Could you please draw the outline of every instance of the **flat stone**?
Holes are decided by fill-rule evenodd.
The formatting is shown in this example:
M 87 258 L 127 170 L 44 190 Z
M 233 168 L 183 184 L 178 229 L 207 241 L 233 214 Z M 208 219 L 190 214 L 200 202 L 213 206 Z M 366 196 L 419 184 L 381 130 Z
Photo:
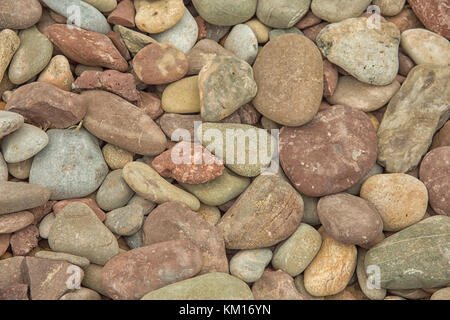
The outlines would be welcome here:
M 410 58 L 417 64 L 429 64 L 438 65 L 444 67 L 448 66 L 450 63 L 450 45 L 447 39 L 435 33 L 425 29 L 410 29 L 403 32 L 401 36 L 401 47 Z M 450 38 L 450 31 L 449 36 Z
M 139 91 L 138 107 L 144 111 L 147 114 L 154 120 L 155 120 L 161 116 L 164 112 L 164 111 L 161 106 L 161 99 L 156 95 L 155 94 L 143 91 Z
M 130 0 L 123 0 L 118 3 L 116 8 L 109 14 L 107 19 L 108 23 L 116 25 L 120 25 L 125 27 L 134 28 L 135 26 L 135 10 L 133 2 Z
M 45 187 L 29 183 L 19 182 L 8 182 L 0 182 L 0 215 L 21 211 L 37 207 L 47 202 L 50 197 L 50 191 Z
M 370 29 L 367 17 L 347 19 L 338 23 L 334 23 L 327 26 L 321 31 L 317 37 L 316 43 L 323 55 L 331 62 L 340 67 L 360 81 L 366 83 L 376 85 L 387 85 L 393 82 L 397 74 L 399 66 L 398 57 L 398 49 L 400 42 L 400 32 L 396 25 L 392 23 L 384 21 L 380 21 L 380 29 Z
M 44 250 L 41 250 L 35 254 L 35 257 L 38 258 L 52 260 L 61 261 L 65 261 L 69 263 L 80 267 L 83 268 L 87 267 L 90 263 L 88 259 L 84 257 L 74 255 L 66 253 L 60 252 L 56 252 Z
M 58 201 L 54 201 L 53 200 L 54 204 L 52 208 L 55 216 L 60 212 L 63 208 L 71 203 L 78 202 L 82 203 L 88 206 L 96 215 L 101 222 L 102 222 L 106 219 L 106 215 L 104 211 L 100 209 L 95 200 L 91 198 L 80 198 L 78 199 L 73 199 Z
M 90 265 L 84 268 L 84 276 L 82 282 L 83 286 L 95 291 L 106 297 L 110 298 L 104 288 L 102 282 L 102 272 L 103 266 L 98 265 L 94 264 L 90 264 Z
M 292 27 L 304 16 L 305 16 L 309 9 L 311 1 L 309 0 L 265 0 L 258 3 L 256 14 L 259 20 L 266 25 L 275 28 L 282 28 L 284 29 Z
M 6 234 L 0 234 L 0 257 L 2 257 L 5 253 L 9 247 L 10 243 L 10 236 L 12 235 L 4 233 Z
M 253 103 L 256 109 L 264 116 L 280 124 L 288 126 L 299 126 L 311 121 L 317 112 L 322 99 L 323 87 L 323 62 L 319 51 L 313 42 L 303 36 L 295 34 L 277 36 L 262 48 L 254 64 L 255 79 L 258 87 L 258 91 Z
M 83 197 L 88 195 L 95 191 L 100 185 L 108 173 L 108 168 L 104 160 L 96 138 L 84 129 L 77 131 L 69 129 L 52 129 L 47 132 L 49 139 L 47 147 L 34 157 L 30 173 L 30 183 L 47 187 L 51 191 L 51 200 L 58 200 Z
M 194 76 L 190 77 L 186 77 L 170 84 L 165 88 L 162 94 L 161 101 L 162 107 L 165 112 L 170 113 L 187 114 L 192 113 L 196 113 L 200 112 L 200 94 L 198 80 L 198 76 Z
M 5 300 L 29 300 L 28 295 L 28 285 L 26 284 L 14 284 L 0 290 L 0 301 Z
M 311 9 L 314 14 L 318 17 L 329 22 L 339 22 L 349 18 L 353 18 L 358 17 L 365 11 L 370 4 L 372 0 L 343 0 L 312 0 L 311 5 Z
M 201 123 L 201 115 L 188 115 L 172 113 L 165 113 L 158 119 L 158 123 L 162 130 L 171 141 L 194 141 L 194 136 L 195 122 Z
M 406 172 L 416 167 L 430 146 L 433 136 L 450 117 L 450 107 L 448 103 L 450 92 L 450 88 L 447 83 L 450 73 L 450 67 L 442 67 L 427 65 L 419 65 L 411 70 L 401 88 L 391 100 L 384 115 L 383 119 L 377 132 L 379 149 L 378 154 L 378 162 L 389 172 Z
M 133 190 L 129 187 L 125 181 L 122 176 L 122 169 L 118 169 L 113 171 L 108 174 L 98 190 L 96 196 L 96 201 L 100 208 L 106 211 L 110 211 L 125 206 L 134 194 Z
M 242 250 L 235 254 L 230 260 L 230 273 L 234 276 L 248 283 L 254 282 L 261 278 L 265 269 L 270 262 L 273 255 L 271 250 L 266 248 L 261 249 Z
M 251 65 L 254 61 L 258 53 L 258 41 L 256 36 L 252 30 L 248 25 L 244 24 L 236 24 L 231 30 L 226 39 L 224 43 L 224 48 L 231 51 L 239 58 L 245 61 Z
M 272 270 L 268 268 L 264 272 L 261 278 L 254 283 L 252 287 L 252 292 L 254 296 L 255 300 L 306 300 L 297 290 L 294 283 L 294 279 L 285 272 L 281 270 Z
M 115 32 L 119 33 L 122 39 L 129 51 L 133 56 L 137 54 L 140 50 L 149 44 L 156 42 L 156 40 L 150 37 L 145 34 L 125 27 L 120 25 L 116 25 L 112 28 Z
M 19 129 L 24 123 L 24 119 L 21 115 L 14 112 L 4 111 L 5 110 L 0 110 L 0 138 L 1 138 Z
M 135 249 L 143 246 L 143 234 L 142 229 L 130 236 L 125 236 L 124 238 L 126 242 L 126 243 L 130 249 Z
M 257 0 L 249 0 L 244 2 L 239 0 L 231 0 L 224 2 L 217 0 L 193 0 L 192 2 L 195 8 L 201 17 L 211 24 L 221 26 L 230 26 L 245 22 L 254 16 L 257 6 Z
M 373 283 L 373 279 L 369 279 L 364 265 L 365 257 L 367 252 L 368 251 L 362 248 L 358 248 L 357 266 L 356 271 L 359 285 L 364 294 L 371 300 L 383 300 L 386 296 L 387 292 L 386 289 L 382 288 L 381 287 L 377 288 L 376 284 Z
M 22 229 L 33 223 L 34 219 L 34 215 L 28 211 L 22 211 L 20 212 L 12 213 L 0 216 L 0 234 L 5 234 L 14 232 Z
M 148 215 L 156 206 L 156 204 L 155 203 L 144 198 L 136 194 L 135 194 L 128 203 L 128 205 L 136 205 L 140 207 L 143 213 L 143 215 Z
M 448 23 L 449 9 L 445 2 L 441 0 L 408 0 L 408 2 L 414 12 L 420 20 L 426 27 L 428 29 L 439 34 L 448 39 L 450 38 L 450 29 Z
M 159 33 L 169 29 L 176 25 L 182 18 L 185 11 L 183 0 L 152 1 L 148 0 L 135 0 L 134 4 L 136 11 L 135 22 L 138 29 L 148 33 Z
M 9 286 L 19 284 L 26 284 L 25 274 L 24 263 L 25 258 L 18 256 L 2 260 L 0 260 L 0 268 L 2 271 L 0 274 L 0 290 Z
M 41 17 L 42 13 L 42 7 L 38 0 L 5 0 L 1 1 L 0 8 L 0 12 L 2 12 L 2 16 L 0 20 L 0 29 L 26 29 L 34 25 L 38 22 Z
M 103 146 L 102 151 L 103 156 L 105 161 L 112 170 L 121 169 L 128 163 L 133 161 L 134 154 L 112 144 L 107 143 Z
M 116 8 L 117 6 L 117 0 L 82 0 L 85 2 L 91 5 L 97 9 L 102 12 L 110 12 Z
M 128 205 L 123 207 L 115 209 L 109 212 L 106 217 L 105 224 L 113 233 L 118 235 L 125 236 L 130 236 L 134 234 L 140 230 L 143 224 L 144 220 L 144 216 L 141 207 L 134 205 Z
M 198 276 L 186 280 L 180 281 L 151 292 L 143 296 L 141 300 L 226 300 L 253 300 L 253 295 L 247 284 L 243 281 L 231 275 L 223 273 L 210 273 Z
M 380 284 L 382 288 L 391 289 L 405 289 L 428 288 L 438 287 L 447 285 L 450 280 L 450 270 L 446 267 L 449 263 L 449 256 L 442 253 L 449 250 L 450 241 L 449 237 L 450 233 L 450 217 L 438 215 L 423 220 L 411 226 L 392 235 L 381 242 L 368 251 L 365 258 L 365 268 L 376 266 L 380 271 Z

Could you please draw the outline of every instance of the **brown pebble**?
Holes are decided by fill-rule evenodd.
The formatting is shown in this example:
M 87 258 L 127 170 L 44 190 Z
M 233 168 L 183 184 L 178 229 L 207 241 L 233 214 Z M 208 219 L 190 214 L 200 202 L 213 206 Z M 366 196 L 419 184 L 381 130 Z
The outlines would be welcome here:
M 402 76 L 407 77 L 407 76 L 409 72 L 415 65 L 415 63 L 406 55 L 400 52 L 399 51 L 398 57 L 399 55 L 399 69 L 398 73 Z
M 304 35 L 310 39 L 311 41 L 316 42 L 317 35 L 319 34 L 322 29 L 326 27 L 329 23 L 327 22 L 323 22 L 321 23 L 320 23 L 311 27 L 309 27 L 303 30 Z
M 13 284 L 9 286 L 1 289 L 0 290 L 0 301 L 3 300 L 29 300 L 28 295 L 28 285 L 26 284 Z
M 405 7 L 398 15 L 391 17 L 386 17 L 387 21 L 391 22 L 397 25 L 401 33 L 406 30 L 416 28 L 422 28 L 423 26 L 410 7 Z
M 318 24 L 323 20 L 321 19 L 315 15 L 314 14 L 311 10 L 309 10 L 306 15 L 302 18 L 300 20 L 295 26 L 296 28 L 301 29 L 306 29 L 306 28 L 314 26 Z
M 263 273 L 261 277 L 253 284 L 252 288 L 252 292 L 255 300 L 306 300 L 304 296 L 298 292 L 296 288 L 294 283 L 294 279 L 287 273 L 281 270 L 274 270 L 267 268 Z
M 11 248 L 14 256 L 22 256 L 26 255 L 33 249 L 38 246 L 39 231 L 37 227 L 33 225 L 29 225 L 29 226 L 23 229 L 12 234 L 10 241 Z
M 117 49 L 125 60 L 130 60 L 131 58 L 131 56 L 127 47 L 118 32 L 110 31 L 107 35 L 111 40 Z
M 164 112 L 164 111 L 161 106 L 161 100 L 159 97 L 152 93 L 143 91 L 139 91 L 139 96 L 137 104 L 139 108 L 152 118 L 154 120 L 161 116 Z
M 450 120 L 444 124 L 444 125 L 435 135 L 433 138 L 431 148 L 432 149 L 443 146 L 450 146 Z

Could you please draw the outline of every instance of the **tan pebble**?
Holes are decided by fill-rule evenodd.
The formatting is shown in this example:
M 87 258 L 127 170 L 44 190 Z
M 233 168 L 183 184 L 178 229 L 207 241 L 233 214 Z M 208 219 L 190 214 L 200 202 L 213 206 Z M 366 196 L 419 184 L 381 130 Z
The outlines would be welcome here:
M 63 90 L 71 91 L 71 86 L 74 79 L 70 67 L 69 61 L 65 56 L 61 55 L 57 55 L 51 59 L 50 63 L 42 72 L 39 77 L 37 81 L 42 82 L 46 82 L 54 85 L 58 87 Z
M 119 147 L 108 143 L 102 148 L 102 152 L 105 160 L 108 165 L 112 170 L 121 169 L 128 163 L 133 161 L 133 153 L 125 150 Z
M 217 207 L 211 206 L 206 205 L 201 203 L 200 207 L 197 212 L 197 213 L 201 215 L 201 217 L 213 226 L 217 224 L 221 217 L 221 215 L 220 211 Z
M 258 43 L 266 43 L 269 39 L 269 32 L 272 29 L 266 26 L 257 19 L 253 19 L 245 23 L 247 25 L 251 28 L 255 35 L 258 41 Z
M 169 29 L 179 22 L 184 14 L 185 7 L 184 6 L 183 0 L 135 0 L 134 3 L 136 11 L 135 22 L 138 29 L 148 33 L 159 33 Z
M 166 112 L 183 114 L 190 113 L 195 113 L 200 112 L 200 97 L 198 85 L 198 76 L 192 76 L 177 81 L 167 86 L 164 91 L 162 95 L 162 107 Z

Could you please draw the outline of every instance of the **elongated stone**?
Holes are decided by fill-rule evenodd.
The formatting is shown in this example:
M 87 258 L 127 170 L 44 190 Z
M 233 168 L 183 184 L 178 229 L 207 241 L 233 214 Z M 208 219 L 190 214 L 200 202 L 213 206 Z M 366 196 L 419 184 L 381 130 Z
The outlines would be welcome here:
M 47 188 L 38 185 L 21 182 L 9 182 L 5 181 L 0 183 L 0 215 L 21 211 L 37 207 L 42 205 L 48 201 L 50 197 L 50 192 Z

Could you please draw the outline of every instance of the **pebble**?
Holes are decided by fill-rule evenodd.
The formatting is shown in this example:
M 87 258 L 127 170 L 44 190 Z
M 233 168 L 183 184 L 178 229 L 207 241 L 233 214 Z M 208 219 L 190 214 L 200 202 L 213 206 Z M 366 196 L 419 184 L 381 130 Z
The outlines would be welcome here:
M 295 34 L 304 35 L 302 31 L 295 27 L 292 27 L 288 29 L 272 29 L 269 33 L 269 40 L 271 40 L 279 36 L 286 34 Z
M 202 39 L 188 52 L 187 56 L 189 63 L 188 75 L 194 75 L 199 74 L 203 66 L 204 66 L 217 56 L 231 56 L 235 57 L 234 53 L 226 49 L 216 42 L 212 40 L 208 39 Z
M 116 8 L 117 6 L 117 0 L 82 0 L 85 2 L 93 6 L 102 12 L 110 12 Z
M 40 33 L 37 28 L 33 26 L 33 27 L 23 30 L 19 33 L 20 45 L 11 61 L 9 68 L 8 75 L 11 82 L 18 85 L 22 84 L 30 80 L 42 71 L 50 61 L 52 56 L 53 47 L 51 43 L 47 38 L 47 37 Z
M 10 234 L 0 234 L 0 262 L 3 255 L 4 255 L 8 248 L 10 244 Z
M 128 251 L 120 254 L 112 258 L 101 271 L 103 287 L 110 297 L 114 299 L 136 300 L 148 293 L 176 282 L 182 281 L 195 275 L 200 271 L 202 264 L 202 257 L 199 249 L 191 242 L 187 240 L 170 240 L 172 241 L 161 242 Z
M 449 192 L 450 188 L 450 146 L 446 146 L 442 147 L 436 148 L 426 154 L 421 163 L 419 173 L 420 179 L 424 184 L 428 190 L 429 202 L 430 205 L 436 213 L 450 216 L 450 196 Z
M 275 28 L 282 28 L 284 29 L 292 27 L 302 18 L 306 15 L 309 9 L 311 1 L 309 0 L 296 0 L 292 1 L 286 0 L 268 0 L 259 2 L 258 5 L 256 14 L 259 20 L 266 25 Z
M 180 21 L 175 25 L 169 29 L 160 33 L 154 34 L 152 36 L 155 40 L 161 43 L 168 41 L 172 43 L 172 45 L 186 54 L 188 53 L 190 49 L 194 46 L 197 40 L 198 36 L 198 27 L 196 21 L 188 10 L 184 8 L 184 13 Z
M 410 29 L 403 32 L 401 36 L 401 47 L 410 58 L 417 64 L 431 64 L 445 67 L 450 64 L 450 45 L 447 39 L 435 33 L 428 30 L 418 28 L 420 29 Z
M 370 112 L 379 109 L 388 103 L 390 100 L 400 88 L 401 86 L 399 82 L 395 80 L 392 83 L 385 86 L 377 86 L 361 82 L 351 76 L 344 76 L 340 77 L 335 91 L 333 95 L 327 98 L 327 101 L 332 105 L 344 105 L 352 107 L 365 112 Z
M 259 89 L 253 103 L 254 107 L 264 116 L 280 124 L 288 126 L 300 126 L 312 120 L 318 109 L 322 99 L 323 87 L 323 65 L 320 53 L 312 42 L 303 36 L 294 34 L 278 36 L 263 47 L 254 64 L 255 80 Z M 294 64 L 298 68 L 291 68 Z
M 366 180 L 372 176 L 383 173 L 383 167 L 382 167 L 376 163 L 375 163 L 371 170 L 364 177 L 351 187 L 349 189 L 345 190 L 345 192 L 356 196 L 360 194 L 360 191 L 361 187 Z
M 355 246 L 343 244 L 335 240 L 324 232 L 323 229 L 319 231 L 322 237 L 322 245 L 319 251 L 313 260 L 304 272 L 304 284 L 307 291 L 311 295 L 320 297 L 334 295 L 344 290 L 353 274 L 356 268 L 357 260 L 357 250 Z
M 143 213 L 143 215 L 147 215 L 155 208 L 156 204 L 144 198 L 139 196 L 140 195 L 135 194 L 128 203 L 128 205 L 137 205 L 142 208 L 141 209 Z
M 294 128 L 283 127 L 280 133 L 280 159 L 281 165 L 289 179 L 302 194 L 314 197 L 321 196 L 342 191 L 352 186 L 368 173 L 375 163 L 377 151 L 376 134 L 371 121 L 363 112 L 346 106 L 336 106 L 320 112 L 310 123 L 305 126 Z
M 418 222 L 424 217 L 427 208 L 428 200 L 428 194 L 425 185 L 419 180 L 409 175 L 401 173 L 394 173 L 392 174 L 381 174 L 375 175 L 366 180 L 361 188 L 360 196 L 374 206 L 382 218 L 385 231 L 398 231 Z
M 222 174 L 215 179 L 205 183 L 199 184 L 187 184 L 181 183 L 180 185 L 185 189 L 194 195 L 204 204 L 212 206 L 218 206 L 222 205 L 241 194 L 246 189 L 250 183 L 250 179 L 236 174 L 225 168 Z
M 53 211 L 56 216 L 63 208 L 69 204 L 74 202 L 78 202 L 82 203 L 86 205 L 95 213 L 99 220 L 103 222 L 106 218 L 106 214 L 99 207 L 95 201 L 91 198 L 78 198 L 80 199 L 76 199 L 64 200 L 56 202 L 53 206 Z
M 114 45 L 110 39 L 106 35 L 61 24 L 54 24 L 47 28 L 48 36 L 52 43 L 57 46 L 66 57 L 78 63 L 89 66 L 102 67 L 116 70 L 124 72 L 128 69 L 128 64 Z
M 100 11 L 93 6 L 86 2 L 92 1 L 99 2 L 95 0 L 82 1 L 80 0 L 42 0 L 48 7 L 60 15 L 69 19 L 71 19 L 75 12 L 79 13 L 80 18 L 75 20 L 73 24 L 79 24 L 80 28 L 102 34 L 107 34 L 111 29 L 106 19 Z
M 374 265 L 380 267 L 381 285 L 382 288 L 391 289 L 407 289 L 428 288 L 444 286 L 449 283 L 450 277 L 450 270 L 446 267 L 449 263 L 449 256 L 441 253 L 449 250 L 450 238 L 449 240 L 450 221 L 450 217 L 438 215 L 423 220 L 387 238 L 368 251 L 365 260 L 365 268 Z
M 125 27 L 134 28 L 135 26 L 135 8 L 133 2 L 130 0 L 123 0 L 118 3 L 116 8 L 109 14 L 107 19 L 108 23 L 116 25 L 120 25 Z
M 21 115 L 14 112 L 4 111 L 5 110 L 0 110 L 0 138 L 4 137 L 4 136 L 8 135 L 22 127 L 24 123 L 24 119 Z
M 97 217 L 93 211 L 86 205 L 77 201 L 66 206 L 57 214 L 48 236 L 48 241 L 50 248 L 54 251 L 67 253 L 87 258 L 92 263 L 103 265 L 111 258 L 119 253 L 119 249 L 117 241 L 115 237 Z
M 28 295 L 28 285 L 26 284 L 16 284 L 9 286 L 0 290 L 0 300 L 29 300 Z
M 38 258 L 53 260 L 61 261 L 65 261 L 71 264 L 79 266 L 79 267 L 83 268 L 87 267 L 90 263 L 88 259 L 84 257 L 74 255 L 66 253 L 60 252 L 56 252 L 44 250 L 41 250 L 35 254 L 35 257 Z
M 37 207 L 42 205 L 48 201 L 50 197 L 50 191 L 45 187 L 31 183 L 17 182 L 6 181 L 4 182 L 0 182 L 0 215 L 17 212 Z
M 130 236 L 136 233 L 141 228 L 144 221 L 144 216 L 141 207 L 134 205 L 130 205 L 115 209 L 109 212 L 106 216 L 105 225 L 115 234 L 123 236 Z
M 287 238 L 296 230 L 300 223 L 303 212 L 303 201 L 301 197 L 290 184 L 281 178 L 275 175 L 259 175 L 241 195 L 228 211 L 223 215 L 217 226 L 224 236 L 225 244 L 228 249 L 254 249 L 271 246 Z
M 36 226 L 32 225 L 28 225 L 28 226 L 22 229 L 15 232 L 11 235 L 10 243 L 12 252 L 14 256 L 24 256 L 30 253 L 34 248 L 38 247 L 39 232 Z
M 414 66 L 415 66 L 415 63 L 406 55 L 400 52 L 399 53 L 399 75 L 406 77 Z
M 154 39 L 148 36 L 143 33 L 130 29 L 120 25 L 116 25 L 113 27 L 113 31 L 119 33 L 122 39 L 130 53 L 134 56 L 142 49 L 149 44 L 157 42 Z
M 49 213 L 51 214 L 48 214 L 43 218 L 39 224 L 39 236 L 44 239 L 48 239 L 48 235 L 51 227 L 56 217 L 54 213 Z
M 156 171 L 146 164 L 139 162 L 131 162 L 126 165 L 123 170 L 123 177 L 127 183 L 137 194 L 146 199 L 159 204 L 171 201 L 176 201 L 184 203 L 192 210 L 198 210 L 200 206 L 200 202 L 195 196 L 171 184 L 159 175 Z
M 32 125 L 25 123 L 22 127 L 2 139 L 1 143 L 1 147 L 4 158 L 7 163 L 17 163 L 31 158 L 45 148 L 49 141 L 47 134 L 42 130 Z
M 226 300 L 253 300 L 253 293 L 245 282 L 231 275 L 223 273 L 210 273 L 198 276 L 186 280 L 180 281 L 151 292 L 143 296 L 141 300 Z
M 358 247 L 357 266 L 356 271 L 359 285 L 365 296 L 366 296 L 371 300 L 382 300 L 386 297 L 387 291 L 386 289 L 377 286 L 373 282 L 374 279 L 368 277 L 366 271 L 364 263 L 367 250 Z M 373 271 L 369 269 L 370 272 L 374 272 Z
M 319 198 L 313 197 L 311 197 L 301 194 L 304 203 L 304 207 L 302 219 L 302 222 L 313 226 L 320 225 L 321 223 L 318 216 L 317 211 L 317 205 Z
M 158 119 L 158 123 L 162 130 L 171 141 L 194 141 L 194 136 L 195 122 L 201 122 L 201 116 L 197 114 L 189 115 L 180 114 L 172 113 L 165 113 Z M 190 134 L 188 136 L 186 132 Z
M 199 209 L 197 211 L 198 214 L 207 222 L 211 225 L 214 226 L 217 224 L 221 217 L 221 213 L 219 209 L 218 208 L 214 206 L 210 206 L 202 204 L 201 204 Z
M 200 112 L 200 94 L 198 80 L 198 76 L 194 76 L 190 77 L 187 77 L 172 83 L 167 86 L 164 90 L 162 95 L 161 100 L 162 107 L 165 112 L 172 113 L 183 114 L 196 113 Z
M 135 22 L 138 29 L 148 33 L 159 33 L 169 29 L 176 25 L 182 18 L 185 12 L 185 8 L 182 0 L 171 0 L 163 1 L 159 0 L 155 1 L 145 0 L 135 0 L 134 4 L 136 11 Z
M 155 94 L 143 91 L 139 91 L 139 98 L 137 104 L 137 106 L 141 109 L 153 119 L 151 120 L 155 120 L 158 118 L 163 114 L 164 114 L 164 111 L 161 106 L 161 99 L 156 95 Z
M 260 21 L 257 19 L 248 20 L 245 24 L 251 28 L 257 39 L 258 43 L 266 43 L 269 39 L 269 33 L 271 29 L 265 25 Z
M 373 205 L 367 201 L 356 196 L 345 193 L 340 193 L 320 198 L 317 208 L 318 215 L 323 227 L 327 233 L 336 240 L 344 244 L 365 245 L 374 241 L 379 237 L 383 229 L 383 220 Z
M 257 0 L 249 0 L 245 1 L 235 0 L 229 0 L 225 2 L 218 0 L 193 0 L 192 2 L 199 15 L 205 20 L 211 24 L 221 26 L 230 26 L 242 23 L 252 18 L 256 12 L 257 4 Z
M 102 183 L 96 194 L 96 202 L 100 208 L 106 211 L 111 211 L 125 206 L 134 194 L 133 190 L 129 187 L 123 178 L 122 173 L 122 169 L 116 169 L 118 170 L 111 171 L 106 177 Z
M 266 248 L 260 249 L 242 250 L 235 254 L 230 260 L 230 274 L 248 283 L 254 282 L 261 278 L 265 269 L 270 262 L 273 255 L 271 250 Z
M 404 7 L 406 0 L 373 0 L 371 4 L 378 6 L 380 9 L 380 14 L 383 16 L 394 16 L 400 13 Z
M 145 155 L 155 155 L 160 153 L 165 149 L 167 141 L 165 135 L 149 116 L 140 109 L 116 95 L 108 92 L 96 90 L 90 90 L 82 93 L 81 96 L 85 99 L 88 109 L 87 113 L 83 121 L 83 126 L 95 136 L 107 142 L 134 153 Z
M 3 157 L 2 153 L 0 151 L 0 181 L 8 181 L 8 166 Z
M 302 222 L 297 229 L 288 239 L 278 245 L 273 254 L 272 265 L 275 269 L 279 269 L 294 277 L 302 273 L 315 257 L 321 247 L 322 241 L 321 234 L 309 225 Z
M 428 65 L 418 65 L 411 70 L 401 88 L 391 100 L 377 132 L 379 149 L 378 154 L 378 162 L 389 172 L 406 172 L 417 167 L 422 157 L 429 148 L 434 134 L 448 119 L 450 114 L 450 109 L 447 98 L 450 90 L 447 83 L 450 73 L 450 67 L 443 67 Z
M 236 24 L 231 30 L 226 39 L 224 44 L 224 48 L 232 52 L 239 58 L 245 61 L 249 64 L 252 65 L 258 53 L 258 40 L 255 34 L 251 28 L 246 24 Z
M 351 18 L 359 17 L 367 8 L 370 4 L 371 0 L 316 0 L 312 0 L 311 5 L 311 9 L 314 14 L 318 17 L 326 21 L 331 22 L 339 22 Z
M 75 291 L 64 294 L 59 300 L 101 300 L 101 296 L 95 291 L 87 288 L 81 287 Z
M 450 39 L 450 29 L 448 23 L 448 18 L 449 12 L 448 6 L 445 1 L 437 0 L 425 1 L 427 0 L 408 0 L 408 2 L 414 12 L 420 20 L 426 27 L 428 29 L 439 34 L 448 39 Z
M 26 29 L 34 25 L 38 22 L 41 17 L 42 13 L 42 7 L 38 0 L 3 0 L 0 4 L 0 12 L 2 12 L 2 16 L 0 19 L 0 29 Z
M 71 91 L 72 85 L 74 80 L 68 59 L 62 55 L 58 55 L 53 57 L 47 66 L 42 72 L 39 77 L 37 81 L 40 82 L 44 82 L 52 84 L 63 90 L 67 91 Z
M 30 173 L 29 182 L 47 187 L 51 191 L 51 200 L 59 200 L 83 197 L 95 191 L 100 185 L 108 173 L 108 168 L 104 160 L 96 138 L 84 129 L 77 131 L 69 129 L 52 129 L 47 132 L 49 139 L 47 147 L 34 157 Z
M 440 289 L 431 295 L 430 300 L 450 300 L 450 287 L 446 287 L 448 288 L 444 288 Z
M 251 66 L 242 60 L 233 57 L 225 56 L 220 56 L 213 59 L 201 69 L 198 79 L 198 84 L 200 96 L 201 114 L 203 120 L 212 122 L 221 120 L 230 115 L 241 106 L 249 102 L 255 97 L 257 90 L 257 86 L 253 78 L 253 72 Z
M 0 32 L 0 81 L 2 80 L 7 69 L 15 53 L 18 49 L 20 45 L 20 39 L 14 31 L 9 29 L 5 29 Z
M 192 211 L 182 203 L 176 202 L 168 202 L 158 206 L 148 217 L 145 222 L 143 228 L 143 244 L 146 246 L 167 241 L 180 239 L 188 240 L 199 248 L 203 257 L 203 266 L 201 267 L 200 274 L 215 272 L 229 273 L 228 263 L 225 252 L 225 244 L 222 236 L 218 229 L 207 222 L 198 214 Z
M 112 144 L 107 143 L 103 146 L 102 151 L 103 156 L 105 161 L 109 167 L 113 170 L 122 169 L 128 163 L 133 161 L 133 153 L 125 150 Z
M 268 268 L 264 272 L 260 279 L 255 282 L 252 287 L 252 292 L 254 296 L 255 300 L 305 300 L 305 297 L 298 292 L 296 288 L 294 283 L 294 279 L 285 272 L 281 270 L 272 270 Z
M 398 49 L 400 42 L 400 34 L 399 29 L 391 22 L 381 21 L 379 30 L 369 28 L 368 17 L 347 19 L 341 22 L 328 25 L 318 34 L 316 42 L 321 52 L 329 61 L 342 68 L 347 72 L 362 82 L 375 85 L 388 85 L 394 80 L 397 74 L 399 66 L 398 57 Z
M 450 146 L 450 121 L 447 121 L 439 131 L 434 135 L 430 149 L 431 150 L 438 147 L 445 146 Z
M 24 228 L 33 223 L 34 219 L 34 215 L 28 211 L 22 211 L 20 212 L 12 213 L 4 215 L 0 215 L 0 234 L 6 234 L 15 232 Z
M 400 31 L 400 32 L 404 32 L 406 30 L 416 28 L 421 28 L 424 26 L 423 25 L 409 6 L 405 6 L 403 10 L 397 15 L 392 17 L 386 17 L 386 20 L 395 24 L 396 24 Z

